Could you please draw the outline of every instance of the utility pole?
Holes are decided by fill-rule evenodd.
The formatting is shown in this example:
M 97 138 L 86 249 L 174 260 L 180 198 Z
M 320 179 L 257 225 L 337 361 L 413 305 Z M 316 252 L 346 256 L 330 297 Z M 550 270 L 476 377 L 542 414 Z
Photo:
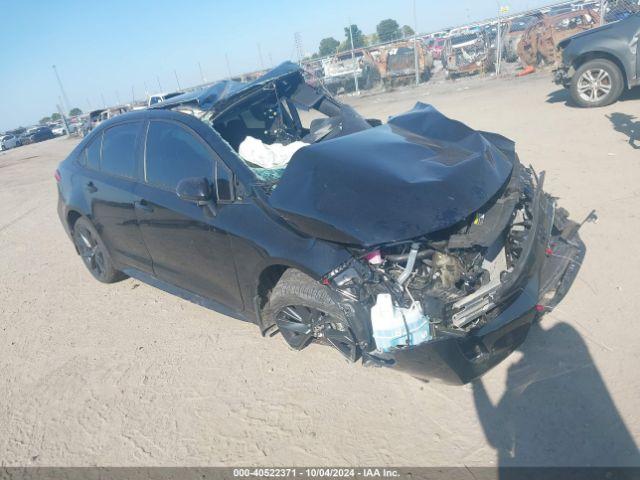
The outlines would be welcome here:
M 230 81 L 232 76 L 231 72 L 229 60 L 228 55 L 229 54 L 225 53 L 225 59 L 228 72 L 228 78 Z
M 163 89 L 162 88 L 162 84 L 161 86 L 160 80 L 158 75 L 156 75 L 156 77 L 159 89 L 159 93 L 162 93 Z
M 353 37 L 352 26 L 351 19 L 349 19 L 349 29 L 351 48 L 351 52 L 353 67 L 354 77 L 355 89 L 356 95 L 359 95 L 359 89 L 357 71 L 355 57 Z
M 70 135 L 70 129 L 68 124 L 67 119 L 64 112 L 59 104 L 56 105 L 58 111 L 61 116 L 63 122 L 65 126 L 65 129 L 67 133 L 67 137 L 71 136 Z
M 298 60 L 298 64 L 302 66 L 302 60 L 304 55 L 303 52 L 302 41 L 302 37 L 300 32 L 295 32 L 294 35 L 294 39 Z
M 132 84 L 131 88 L 132 100 L 132 107 L 135 102 L 134 86 Z
M 261 50 L 261 46 L 260 43 L 257 43 L 257 47 L 258 51 L 259 59 L 261 67 L 261 69 L 265 70 L 263 69 L 265 68 L 262 54 Z
M 70 105 L 65 91 L 59 75 L 57 70 L 56 65 L 52 65 L 53 70 L 55 74 L 64 102 L 63 107 L 67 109 L 67 112 L 70 108 Z
M 201 78 L 202 83 L 205 84 L 206 82 L 205 76 L 204 76 L 202 68 L 200 62 L 198 62 L 198 65 Z
M 145 97 L 145 102 L 148 99 L 149 95 L 149 91 L 145 80 L 143 83 L 144 87 Z
M 181 90 L 181 88 L 177 73 L 175 69 L 174 68 L 174 73 L 178 88 L 178 90 Z
M 497 34 L 496 41 L 496 48 L 497 56 L 496 60 L 495 69 L 496 76 L 500 75 L 501 64 L 502 50 L 502 23 L 501 18 L 503 13 L 508 13 L 508 7 L 499 5 L 498 18 Z
M 418 52 L 418 41 L 417 37 L 418 33 L 417 26 L 416 3 L 416 0 L 413 0 L 413 6 L 414 28 L 414 61 L 415 77 L 415 81 L 416 85 L 419 85 L 420 81 L 419 63 Z

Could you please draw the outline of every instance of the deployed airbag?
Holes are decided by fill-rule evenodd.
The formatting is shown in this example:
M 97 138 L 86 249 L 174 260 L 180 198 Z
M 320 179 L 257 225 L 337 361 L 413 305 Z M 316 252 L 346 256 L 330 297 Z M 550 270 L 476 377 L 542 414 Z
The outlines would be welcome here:
M 268 144 L 248 135 L 239 146 L 239 153 L 241 157 L 257 166 L 268 169 L 286 166 L 295 152 L 309 144 L 299 141 L 293 142 L 286 145 L 278 143 Z

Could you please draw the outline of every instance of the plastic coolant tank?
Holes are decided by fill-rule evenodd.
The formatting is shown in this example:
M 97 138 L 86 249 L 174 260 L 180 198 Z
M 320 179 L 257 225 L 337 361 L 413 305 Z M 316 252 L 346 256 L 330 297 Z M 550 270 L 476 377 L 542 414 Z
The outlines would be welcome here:
M 391 295 L 382 293 L 377 296 L 376 303 L 371 310 L 371 318 L 374 337 L 378 350 L 388 351 L 393 347 L 401 345 L 416 345 L 432 339 L 428 316 L 424 315 L 419 303 L 415 302 L 408 308 L 396 307 L 393 303 Z

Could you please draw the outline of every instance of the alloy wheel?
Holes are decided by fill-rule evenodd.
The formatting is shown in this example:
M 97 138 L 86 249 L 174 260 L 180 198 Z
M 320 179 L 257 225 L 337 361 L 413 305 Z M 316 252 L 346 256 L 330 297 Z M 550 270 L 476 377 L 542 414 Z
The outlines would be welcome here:
M 90 231 L 83 227 L 79 227 L 75 233 L 76 245 L 84 263 L 94 276 L 101 278 L 105 272 L 105 255 L 101 247 Z
M 585 101 L 591 103 L 597 102 L 609 94 L 612 88 L 612 82 L 610 74 L 605 69 L 599 68 L 592 68 L 594 69 L 585 70 L 578 79 L 577 86 L 577 91 L 580 97 Z

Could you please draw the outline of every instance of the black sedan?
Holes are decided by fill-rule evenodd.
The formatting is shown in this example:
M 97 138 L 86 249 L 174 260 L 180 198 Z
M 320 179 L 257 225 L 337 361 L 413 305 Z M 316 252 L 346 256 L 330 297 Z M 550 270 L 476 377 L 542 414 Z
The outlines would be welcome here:
M 21 136 L 20 141 L 22 145 L 40 142 L 54 138 L 55 136 L 51 129 L 47 127 L 42 126 L 29 129 Z
M 319 88 L 307 85 L 298 66 L 287 62 L 250 84 L 223 81 L 205 90 L 181 95 L 144 111 L 128 113 L 101 124 L 78 145 L 56 172 L 59 195 L 58 214 L 80 257 L 96 279 L 109 283 L 131 276 L 198 303 L 258 325 L 263 335 L 278 333 L 297 351 L 314 342 L 332 346 L 350 360 L 402 370 L 420 378 L 436 377 L 449 382 L 465 382 L 485 372 L 516 348 L 524 339 L 532 322 L 563 297 L 577 272 L 585 251 L 576 225 L 543 189 L 544 174 L 520 165 L 513 142 L 497 134 L 476 131 L 422 103 L 385 123 L 366 119 Z

